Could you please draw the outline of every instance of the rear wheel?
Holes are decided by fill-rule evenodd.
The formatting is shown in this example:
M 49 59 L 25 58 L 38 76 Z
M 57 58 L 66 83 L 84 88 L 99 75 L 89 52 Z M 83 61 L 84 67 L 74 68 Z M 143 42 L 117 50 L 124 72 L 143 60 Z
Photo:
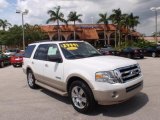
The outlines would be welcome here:
M 30 69 L 27 73 L 27 80 L 29 87 L 33 89 L 37 88 L 37 85 L 35 83 L 35 78 L 32 71 Z
M 69 95 L 73 106 L 76 111 L 83 113 L 91 112 L 94 108 L 95 104 L 95 101 L 91 90 L 86 83 L 85 83 L 81 81 L 76 81 L 72 83 L 69 90 Z
M 152 57 L 156 58 L 154 57 L 156 57 L 156 53 L 154 52 L 152 52 Z

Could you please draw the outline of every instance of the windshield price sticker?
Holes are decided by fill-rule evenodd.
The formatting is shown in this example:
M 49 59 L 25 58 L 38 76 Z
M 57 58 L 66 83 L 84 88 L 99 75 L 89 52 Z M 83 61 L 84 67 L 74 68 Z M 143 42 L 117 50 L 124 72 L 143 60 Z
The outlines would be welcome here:
M 60 46 L 68 50 L 77 50 L 79 46 L 77 43 L 65 43 Z

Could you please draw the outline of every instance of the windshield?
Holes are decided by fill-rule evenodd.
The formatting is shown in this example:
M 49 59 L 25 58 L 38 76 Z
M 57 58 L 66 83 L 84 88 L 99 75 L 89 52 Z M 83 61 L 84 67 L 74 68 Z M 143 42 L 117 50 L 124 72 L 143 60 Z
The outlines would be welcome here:
M 103 48 L 100 50 L 105 50 L 103 51 L 108 50 L 114 51 L 115 49 L 111 47 L 107 47 L 109 48 Z
M 60 46 L 65 57 L 65 58 L 70 59 L 77 59 L 89 57 L 99 56 L 102 54 L 100 53 L 92 46 L 88 43 L 86 42 L 67 42 L 65 43 L 60 43 Z

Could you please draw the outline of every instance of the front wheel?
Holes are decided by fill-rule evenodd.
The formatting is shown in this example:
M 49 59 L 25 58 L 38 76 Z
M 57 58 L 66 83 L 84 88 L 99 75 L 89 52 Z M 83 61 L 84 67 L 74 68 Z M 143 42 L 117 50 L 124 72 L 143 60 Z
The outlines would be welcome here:
M 128 58 L 132 59 L 133 57 L 129 52 L 127 55 L 127 59 Z
M 17 67 L 14 63 L 13 66 L 13 67 Z
M 1 68 L 5 67 L 4 66 L 4 62 L 1 62 L 0 65 Z
M 29 87 L 33 89 L 37 88 L 37 85 L 35 83 L 35 78 L 32 71 L 30 69 L 27 73 L 27 80 Z
M 73 106 L 76 111 L 83 113 L 91 112 L 93 109 L 94 111 L 95 101 L 91 90 L 86 83 L 80 81 L 76 81 L 72 83 L 69 90 L 69 95 Z

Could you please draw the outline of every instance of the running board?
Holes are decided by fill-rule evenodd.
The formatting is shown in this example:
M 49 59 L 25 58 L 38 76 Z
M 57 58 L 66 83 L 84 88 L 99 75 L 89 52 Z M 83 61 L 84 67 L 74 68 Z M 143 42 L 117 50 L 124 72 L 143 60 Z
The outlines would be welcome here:
M 63 92 L 59 90 L 44 84 L 36 80 L 35 83 L 36 84 L 48 90 L 58 94 L 62 96 L 67 96 L 68 95 L 67 92 Z

